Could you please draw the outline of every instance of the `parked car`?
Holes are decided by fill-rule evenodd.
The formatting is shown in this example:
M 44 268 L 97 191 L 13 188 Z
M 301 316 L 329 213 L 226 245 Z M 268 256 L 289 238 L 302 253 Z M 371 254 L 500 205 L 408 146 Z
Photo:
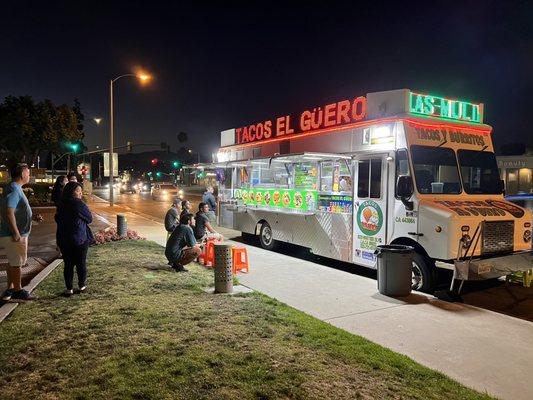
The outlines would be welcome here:
M 137 192 L 135 186 L 133 182 L 129 181 L 127 182 L 122 182 L 120 185 L 120 189 L 119 189 L 121 194 L 127 193 L 131 193 L 134 194 Z
M 138 193 L 145 192 L 150 192 L 151 190 L 151 186 L 150 182 L 142 181 L 137 181 L 137 182 L 134 186 L 136 190 Z
M 154 183 L 151 189 L 151 196 L 153 200 L 164 200 L 162 201 L 170 200 L 175 197 L 183 199 L 183 191 L 171 183 L 167 183 L 157 182 L 159 183 Z

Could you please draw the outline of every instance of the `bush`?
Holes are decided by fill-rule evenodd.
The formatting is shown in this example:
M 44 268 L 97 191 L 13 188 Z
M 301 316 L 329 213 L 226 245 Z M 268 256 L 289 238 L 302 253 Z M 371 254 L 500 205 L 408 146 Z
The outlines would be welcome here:
M 146 240 L 146 238 L 140 236 L 137 231 L 132 230 L 128 229 L 126 236 L 119 236 L 116 227 L 110 227 L 103 230 L 101 230 L 94 234 L 95 244 L 98 245 L 110 242 L 128 240 Z

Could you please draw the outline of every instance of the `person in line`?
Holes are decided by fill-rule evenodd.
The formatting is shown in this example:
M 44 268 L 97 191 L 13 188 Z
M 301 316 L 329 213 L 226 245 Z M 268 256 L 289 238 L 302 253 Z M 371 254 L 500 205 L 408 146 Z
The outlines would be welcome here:
M 215 197 L 213 193 L 214 193 L 214 188 L 211 186 L 207 186 L 205 191 L 202 197 L 202 202 L 208 204 L 210 210 L 207 214 L 208 217 L 212 224 L 216 222 L 216 215 L 217 205 Z
M 67 178 L 69 182 L 77 182 L 78 180 L 77 181 L 77 176 L 75 172 L 70 172 L 67 174 Z
M 192 214 L 191 209 L 192 211 L 192 204 L 187 200 L 183 200 L 181 203 L 182 210 L 180 216 L 180 218 L 184 215 L 191 213 Z
M 179 224 L 180 216 L 182 210 L 180 198 L 174 198 L 171 207 L 167 212 L 165 216 L 164 225 L 165 223 L 165 228 L 168 234 L 167 237 L 167 241 L 169 236 Z
M 54 204 L 56 206 L 56 210 L 58 208 L 61 200 L 61 195 L 64 187 L 69 181 L 66 176 L 62 175 L 61 175 L 57 177 L 53 187 L 51 195 L 51 199 Z
M 21 287 L 21 269 L 27 262 L 28 239 L 31 230 L 32 216 L 32 211 L 28 201 L 21 187 L 29 182 L 30 172 L 28 165 L 23 163 L 18 163 L 11 169 L 11 182 L 4 190 L 4 195 L 0 201 L 0 244 L 5 250 L 7 257 L 8 264 L 7 269 L 7 288 L 2 297 L 3 301 L 14 300 L 32 300 L 36 298 L 29 292 Z
M 193 229 L 195 236 L 196 240 L 201 242 L 209 238 L 215 238 L 222 241 L 222 235 L 215 231 L 211 224 L 208 216 L 209 210 L 209 205 L 203 202 L 199 204 L 199 209 L 195 217 L 195 225 Z
M 70 182 L 65 185 L 62 196 L 60 206 L 55 217 L 57 225 L 57 242 L 63 256 L 64 264 L 64 279 L 66 288 L 65 295 L 70 297 L 73 293 L 73 286 L 74 268 L 76 268 L 78 279 L 78 286 L 80 293 L 86 291 L 87 281 L 87 274 L 86 259 L 89 245 L 94 241 L 92 233 L 88 225 L 92 222 L 92 216 L 91 212 L 87 206 L 82 200 L 82 187 L 80 183 L 76 182 Z
M 201 253 L 201 249 L 197 243 L 192 229 L 195 225 L 194 215 L 190 213 L 186 213 L 181 216 L 179 225 L 175 228 L 166 244 L 165 253 L 169 264 L 176 272 L 187 272 L 188 270 L 184 266 L 198 258 Z

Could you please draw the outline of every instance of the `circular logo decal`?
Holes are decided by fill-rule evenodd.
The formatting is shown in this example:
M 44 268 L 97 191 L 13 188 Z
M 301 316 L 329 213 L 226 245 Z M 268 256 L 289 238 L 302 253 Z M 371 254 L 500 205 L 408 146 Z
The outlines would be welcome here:
M 375 201 L 369 200 L 364 202 L 359 206 L 357 214 L 357 223 L 362 233 L 366 235 L 371 236 L 376 235 L 380 230 L 382 226 L 383 222 L 383 215 L 380 207 Z

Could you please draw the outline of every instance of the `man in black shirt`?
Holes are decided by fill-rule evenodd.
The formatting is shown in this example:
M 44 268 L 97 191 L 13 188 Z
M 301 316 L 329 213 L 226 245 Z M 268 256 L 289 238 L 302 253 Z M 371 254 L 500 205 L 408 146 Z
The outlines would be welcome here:
M 180 224 L 175 228 L 167 242 L 165 250 L 165 255 L 173 269 L 179 272 L 184 272 L 189 271 L 183 267 L 200 256 L 201 250 L 196 240 L 192 229 L 195 225 L 195 220 L 193 214 L 188 213 L 183 215 L 180 219 Z
M 196 214 L 196 221 L 194 229 L 193 229 L 196 240 L 202 241 L 206 238 L 216 238 L 221 240 L 223 236 L 216 232 L 211 225 L 208 215 L 209 209 L 209 205 L 203 202 L 199 204 L 199 210 Z

